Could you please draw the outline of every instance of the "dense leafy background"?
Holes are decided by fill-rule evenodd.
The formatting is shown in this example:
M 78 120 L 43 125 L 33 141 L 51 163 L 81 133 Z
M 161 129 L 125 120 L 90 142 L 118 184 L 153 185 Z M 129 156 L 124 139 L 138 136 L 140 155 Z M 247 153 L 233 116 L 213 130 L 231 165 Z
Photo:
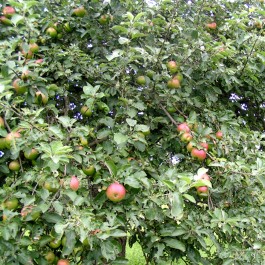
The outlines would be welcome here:
M 142 1 L 84 1 L 11 0 L 2 2 L 1 9 L 8 4 L 16 8 L 16 14 L 11 17 L 12 26 L 0 24 L 0 112 L 6 123 L 0 130 L 2 139 L 11 131 L 20 131 L 21 137 L 12 141 L 10 148 L 3 148 L 0 169 L 1 183 L 0 196 L 3 203 L 12 198 L 17 198 L 19 202 L 17 210 L 8 210 L 2 203 L 0 230 L 0 259 L 3 264 L 48 264 L 44 255 L 52 250 L 58 258 L 67 258 L 74 264 L 127 264 L 121 253 L 125 237 L 130 234 L 129 243 L 139 242 L 143 249 L 146 261 L 161 264 L 182 259 L 188 264 L 264 264 L 264 214 L 265 158 L 264 154 L 265 102 L 264 84 L 265 40 L 263 27 L 265 11 L 264 1 L 154 1 L 153 5 Z M 206 141 L 211 145 L 206 161 L 200 162 L 192 158 L 176 129 L 176 125 L 184 121 L 193 126 L 193 145 Z M 106 186 L 115 181 L 125 184 L 127 192 L 126 199 L 119 203 L 110 202 L 105 195 Z M 172 77 L 167 68 L 167 62 L 173 60 L 179 64 L 183 80 L 179 89 L 169 89 L 166 84 Z M 26 84 L 27 92 L 19 95 L 14 90 L 11 83 L 26 70 L 30 71 Z M 210 185 L 210 192 L 208 198 L 199 198 L 194 186 Z M 72 175 L 76 175 L 82 184 L 76 193 L 68 187 Z M 25 158 L 24 152 L 33 148 L 39 151 L 38 159 L 31 161 Z M 29 43 L 38 43 L 39 51 L 28 60 Z M 205 171 L 212 177 L 211 182 L 199 182 L 195 177 Z M 80 6 L 85 6 L 86 14 L 83 18 L 73 15 L 73 10 Z M 21 167 L 18 172 L 9 171 L 8 164 L 17 159 Z M 80 110 L 84 104 L 92 110 L 91 117 L 82 117 Z M 96 169 L 95 175 L 87 176 L 81 169 L 93 165 Z M 51 250 L 50 241 L 64 239 L 64 245 Z M 20 211 L 26 206 L 33 207 L 33 211 L 23 218 Z M 53 39 L 46 31 L 50 27 L 56 28 L 58 35 Z M 48 97 L 47 104 L 42 103 L 41 97 L 35 97 L 38 90 Z M 139 75 L 146 77 L 146 84 L 142 86 L 135 81 Z M 218 140 L 214 134 L 222 129 L 224 139 Z M 207 29 L 206 24 L 216 22 L 217 29 Z M 44 187 L 48 182 L 55 190 L 50 192 Z M 86 138 L 89 143 L 82 146 L 80 138 Z M 103 14 L 107 17 L 105 25 L 100 19 Z M 44 59 L 41 64 L 36 59 Z

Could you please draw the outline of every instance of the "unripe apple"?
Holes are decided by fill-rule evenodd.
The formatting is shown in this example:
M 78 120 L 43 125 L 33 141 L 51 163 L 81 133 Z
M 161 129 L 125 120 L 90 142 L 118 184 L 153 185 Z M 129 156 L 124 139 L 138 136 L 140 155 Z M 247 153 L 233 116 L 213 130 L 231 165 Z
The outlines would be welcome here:
M 191 152 L 191 156 L 198 159 L 199 161 L 203 161 L 206 157 L 207 155 L 205 151 L 204 150 L 200 150 L 196 148 L 193 148 Z
M 12 25 L 12 21 L 7 18 L 8 17 L 2 16 L 0 18 L 0 22 L 5 25 L 7 26 L 11 26 Z
M 26 150 L 24 153 L 25 158 L 29 160 L 34 160 L 38 157 L 39 153 L 35 148 L 31 148 L 33 149 Z
M 33 43 L 29 44 L 29 46 L 31 48 L 29 48 L 32 53 L 37 53 L 39 51 L 39 47 L 38 44 L 34 43 Z
M 18 206 L 19 202 L 17 198 L 9 198 L 11 199 L 7 199 L 3 204 L 4 208 L 8 209 L 9 210 L 16 210 L 14 209 L 18 208 Z
M 138 76 L 136 80 L 137 84 L 141 85 L 145 85 L 146 83 L 146 81 L 145 76 Z
M 167 63 L 167 67 L 171 74 L 172 74 L 176 73 L 179 67 L 175 61 L 170 61 Z
M 49 27 L 46 31 L 47 34 L 52 38 L 56 38 L 57 37 L 57 33 L 56 29 L 52 28 L 54 27 Z
M 12 84 L 13 87 L 17 94 L 23 94 L 27 91 L 27 87 L 26 82 L 25 84 L 22 80 L 18 79 L 15 79 Z
M 21 75 L 21 79 L 24 81 L 26 81 L 28 79 L 30 71 L 28 70 L 24 70 Z
M 10 132 L 10 134 L 9 132 L 5 138 L 6 144 L 6 148 L 10 149 L 11 147 L 12 142 L 16 139 L 14 138 L 20 138 L 21 136 L 19 132 Z
M 169 80 L 167 84 L 168 88 L 173 89 L 179 88 L 180 86 L 180 81 L 178 79 L 174 78 L 170 80 Z
M 79 187 L 79 183 L 80 185 L 78 178 L 76 176 L 72 176 L 71 180 L 70 181 L 70 187 L 73 191 L 77 191 Z
M 193 138 L 191 134 L 187 132 L 184 132 L 181 136 L 181 141 L 184 142 L 190 142 L 192 139 Z
M 15 161 L 11 161 L 9 164 L 9 166 L 8 166 L 11 171 L 19 171 L 20 169 L 20 164 L 16 159 Z
M 217 131 L 216 134 L 216 138 L 220 140 L 222 139 L 223 135 L 222 131 Z
M 84 17 L 86 15 L 86 11 L 84 7 L 82 6 L 77 8 L 76 7 L 73 11 L 73 14 L 78 17 Z
M 193 148 L 193 144 L 191 142 L 186 146 L 188 147 L 186 147 L 189 152 L 191 152 Z
M 21 52 L 24 56 L 26 59 L 32 59 L 33 55 L 33 52 L 30 50 L 27 51 L 27 52 L 23 50 Z
M 90 117 L 92 115 L 92 111 L 86 106 L 82 106 L 81 111 L 80 109 L 80 114 L 81 112 L 82 116 L 86 117 Z
M 107 189 L 106 191 L 106 195 L 108 198 L 110 200 L 114 202 L 118 202 L 124 199 L 126 192 L 125 187 L 121 184 L 117 182 L 113 182 L 115 183 L 110 184 Z
M 187 123 L 185 122 L 180 124 L 177 126 L 177 131 L 180 132 L 188 132 L 189 134 L 190 130 L 190 129 Z
M 44 105 L 47 104 L 48 100 L 48 98 L 45 94 L 40 91 L 38 91 L 34 94 L 36 94 L 36 103 L 39 103 L 39 99 L 41 99 L 41 101 Z
M 100 16 L 99 20 L 98 20 L 101 25 L 106 25 L 109 21 L 110 19 L 108 15 L 103 15 L 101 16 Z

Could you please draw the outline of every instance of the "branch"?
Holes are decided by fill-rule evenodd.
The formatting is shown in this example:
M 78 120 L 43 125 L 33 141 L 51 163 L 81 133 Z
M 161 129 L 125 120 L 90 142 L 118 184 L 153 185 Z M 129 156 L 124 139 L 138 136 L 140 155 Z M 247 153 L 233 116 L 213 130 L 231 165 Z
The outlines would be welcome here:
M 171 121 L 175 126 L 178 126 L 178 124 L 172 117 L 162 104 L 160 104 L 161 109 L 162 109 Z

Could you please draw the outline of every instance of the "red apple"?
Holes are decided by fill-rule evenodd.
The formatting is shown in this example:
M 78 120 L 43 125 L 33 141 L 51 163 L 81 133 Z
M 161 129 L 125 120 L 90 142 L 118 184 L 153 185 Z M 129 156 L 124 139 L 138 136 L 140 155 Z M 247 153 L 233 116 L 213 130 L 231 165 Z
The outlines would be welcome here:
M 110 200 L 114 202 L 118 202 L 124 199 L 126 192 L 125 187 L 121 184 L 117 182 L 113 182 L 115 183 L 110 184 L 106 191 L 106 195 L 108 198 Z
M 200 150 L 196 148 L 193 148 L 191 152 L 191 156 L 198 159 L 199 161 L 203 161 L 206 157 L 206 152 L 204 150 Z
M 187 132 L 186 132 L 182 134 L 181 137 L 181 141 L 184 142 L 190 142 L 192 139 L 193 138 L 191 134 Z
M 190 129 L 187 123 L 182 123 L 177 126 L 177 131 L 180 132 L 185 132 L 189 133 L 190 131 Z
M 197 187 L 197 192 L 200 197 L 208 197 L 208 187 L 206 186 L 200 186 L 202 187 Z
M 11 6 L 7 6 L 3 8 L 3 12 L 2 10 L 4 16 L 9 18 L 13 16 L 14 15 L 16 11 L 14 10 L 16 9 Z
M 60 259 L 59 261 L 58 259 L 57 265 L 70 265 L 70 262 L 66 259 Z
M 73 191 L 77 191 L 79 187 L 79 183 L 80 185 L 78 178 L 76 176 L 72 176 L 71 180 L 70 181 L 70 187 Z
M 222 139 L 223 135 L 222 131 L 217 131 L 216 134 L 216 138 L 220 140 Z
M 207 152 L 209 147 L 208 143 L 204 142 L 203 142 L 198 145 L 202 146 Z

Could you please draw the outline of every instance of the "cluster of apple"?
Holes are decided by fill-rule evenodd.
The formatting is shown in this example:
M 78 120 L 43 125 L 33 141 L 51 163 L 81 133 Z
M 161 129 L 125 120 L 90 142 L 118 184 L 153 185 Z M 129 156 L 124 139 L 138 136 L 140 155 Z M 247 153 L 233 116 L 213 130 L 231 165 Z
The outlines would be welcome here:
M 179 64 L 174 61 L 170 61 L 167 63 L 167 67 L 171 75 L 173 75 L 171 79 L 168 81 L 167 86 L 168 88 L 172 89 L 176 89 L 180 87 L 183 79 L 183 75 L 179 72 Z
M 192 157 L 197 160 L 201 162 L 205 160 L 207 156 L 207 152 L 209 148 L 209 144 L 206 142 L 200 142 L 195 146 L 194 147 L 192 142 L 191 142 L 193 138 L 193 134 L 191 130 L 191 126 L 190 126 L 185 122 L 183 123 L 182 123 L 177 126 L 177 130 L 179 133 L 180 138 L 182 142 L 187 143 L 187 149 L 191 154 Z M 204 195 L 208 194 L 208 188 L 207 186 L 203 186 L 201 187 L 197 187 L 197 193 L 203 197 Z M 221 140 L 223 136 L 222 131 L 220 131 L 220 130 L 216 132 L 216 139 Z M 206 174 L 204 174 L 198 177 L 201 179 L 210 180 L 210 177 Z
M 0 16 L 0 22 L 5 25 L 7 26 L 11 26 L 12 25 L 12 21 L 10 19 L 16 12 L 15 8 L 14 8 L 11 6 L 5 6 L 2 11 L 3 16 Z
M 209 191 L 208 186 L 198 186 L 200 187 L 196 187 L 197 191 L 197 194 L 201 197 L 208 197 L 208 195 Z M 210 181 L 211 179 L 209 175 L 205 173 L 204 174 L 197 176 L 197 180 L 206 180 Z

